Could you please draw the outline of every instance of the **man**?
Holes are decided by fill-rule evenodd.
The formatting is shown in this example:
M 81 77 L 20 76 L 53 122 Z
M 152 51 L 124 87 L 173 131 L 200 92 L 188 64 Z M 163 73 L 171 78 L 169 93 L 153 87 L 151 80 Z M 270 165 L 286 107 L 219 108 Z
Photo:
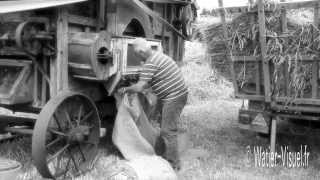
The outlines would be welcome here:
M 187 101 L 188 91 L 181 72 L 179 68 L 173 59 L 159 51 L 153 51 L 145 39 L 138 38 L 133 41 L 133 47 L 136 54 L 141 57 L 143 63 L 139 81 L 137 83 L 119 90 L 121 93 L 130 92 L 144 92 L 142 91 L 150 86 L 156 95 L 162 106 L 161 113 L 162 113 L 160 127 L 161 127 L 160 134 L 162 140 L 166 147 L 166 151 L 164 156 L 171 164 L 174 169 L 179 170 L 180 168 L 180 159 L 178 151 L 178 141 L 177 137 L 178 133 L 178 122 L 182 111 Z

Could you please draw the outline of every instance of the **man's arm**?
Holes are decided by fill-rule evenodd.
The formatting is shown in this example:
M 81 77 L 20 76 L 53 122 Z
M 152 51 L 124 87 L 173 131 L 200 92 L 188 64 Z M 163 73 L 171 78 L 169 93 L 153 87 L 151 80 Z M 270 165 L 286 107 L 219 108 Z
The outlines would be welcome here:
M 148 85 L 147 81 L 139 80 L 137 83 L 132 85 L 128 87 L 123 88 L 123 92 L 142 92 Z

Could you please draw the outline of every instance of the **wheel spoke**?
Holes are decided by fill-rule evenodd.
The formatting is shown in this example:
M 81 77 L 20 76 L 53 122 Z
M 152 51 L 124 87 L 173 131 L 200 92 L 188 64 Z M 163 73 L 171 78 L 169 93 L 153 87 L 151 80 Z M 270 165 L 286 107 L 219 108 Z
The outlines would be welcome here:
M 81 143 L 90 145 L 94 146 L 97 144 L 89 141 L 84 141 Z
M 81 121 L 86 121 L 92 114 L 93 116 L 94 111 L 95 110 L 91 110 L 90 112 L 83 117 Z
M 67 174 L 69 165 L 70 165 L 71 159 L 72 158 L 69 158 L 66 166 L 65 169 L 59 168 L 61 167 L 57 167 L 55 168 L 59 170 L 60 171 L 56 171 L 54 175 L 54 177 L 58 178 L 59 177 L 63 175 L 64 175 L 64 179 L 63 177 L 64 180 Z
M 66 118 L 67 121 L 72 128 L 74 128 L 74 125 L 73 125 L 69 114 L 65 108 L 64 111 Z
M 68 171 L 69 169 L 70 164 L 71 160 L 71 158 L 68 159 L 68 160 L 64 174 L 64 178 L 62 179 L 65 179 Z
M 64 133 L 50 128 L 49 131 L 54 134 L 66 137 L 67 135 Z
M 63 130 L 59 121 L 58 122 L 58 117 L 57 119 L 55 112 L 53 115 L 53 118 L 57 125 L 60 131 L 62 131 Z
M 77 164 L 75 159 L 70 150 L 68 151 L 74 165 L 76 170 L 79 172 L 80 172 L 80 169 L 78 164 Z
M 49 163 L 56 158 L 66 150 L 67 150 L 70 145 L 68 144 L 63 147 L 53 155 L 49 158 L 47 162 Z
M 64 139 L 63 137 L 58 137 L 46 145 L 47 150 L 49 148 L 53 145 Z
M 82 103 L 79 109 L 77 120 L 77 126 L 81 125 L 80 124 L 80 121 L 83 108 L 83 104 Z
M 78 148 L 84 162 L 85 160 L 86 162 L 86 158 L 81 148 L 80 144 L 78 144 Z

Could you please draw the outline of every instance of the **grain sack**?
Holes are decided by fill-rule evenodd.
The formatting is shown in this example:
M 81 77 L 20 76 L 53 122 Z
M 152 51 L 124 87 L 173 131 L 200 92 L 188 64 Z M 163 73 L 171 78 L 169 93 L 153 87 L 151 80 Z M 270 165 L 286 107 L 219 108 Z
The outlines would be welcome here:
M 116 119 L 112 136 L 113 143 L 116 145 L 126 160 L 122 160 L 114 164 L 107 168 L 108 180 L 173 180 L 177 180 L 177 176 L 171 166 L 167 161 L 156 155 L 154 148 L 156 140 L 159 136 L 159 131 L 152 126 L 143 110 L 137 94 L 125 94 L 121 100 L 118 107 L 118 113 Z
M 121 160 L 114 164 L 110 165 L 107 169 L 107 180 L 178 180 L 177 176 L 172 168 L 168 162 L 162 158 L 154 155 L 155 156 L 142 156 L 138 158 L 131 160 L 132 161 Z
M 125 94 L 122 99 L 120 103 L 118 108 L 118 112 L 115 123 L 112 136 L 113 143 L 115 144 L 125 158 L 125 159 L 130 160 L 140 157 L 140 156 L 151 155 L 155 154 L 153 147 L 158 136 L 159 136 L 159 132 L 151 126 L 144 112 L 141 107 L 137 94 L 133 94 L 131 95 Z

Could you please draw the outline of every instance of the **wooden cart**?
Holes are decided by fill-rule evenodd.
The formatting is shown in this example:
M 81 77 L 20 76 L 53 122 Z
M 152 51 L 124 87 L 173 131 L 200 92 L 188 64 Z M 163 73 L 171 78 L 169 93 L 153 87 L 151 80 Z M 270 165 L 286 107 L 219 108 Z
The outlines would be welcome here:
M 290 92 L 290 77 L 288 73 L 288 62 L 281 64 L 281 74 L 284 78 L 280 82 L 281 86 L 285 89 L 283 93 L 277 95 L 271 90 L 274 85 L 271 80 L 275 69 L 274 64 L 270 62 L 267 57 L 267 39 L 270 38 L 266 31 L 266 12 L 271 12 L 276 8 L 280 8 L 281 14 L 280 27 L 284 35 L 288 31 L 287 15 L 287 11 L 293 9 L 308 8 L 312 8 L 314 12 L 314 16 L 313 25 L 314 29 L 313 33 L 313 41 L 319 35 L 315 27 L 319 28 L 319 5 L 320 1 L 314 0 L 310 1 L 292 2 L 284 2 L 284 1 L 266 6 L 263 0 L 257 0 L 254 6 L 247 5 L 235 7 L 223 7 L 223 0 L 219 0 L 220 8 L 214 9 L 220 13 L 224 34 L 225 43 L 227 48 L 227 37 L 228 39 L 227 28 L 226 15 L 236 13 L 248 13 L 252 21 L 258 21 L 259 29 L 259 46 L 262 52 L 257 56 L 232 56 L 229 54 L 226 55 L 230 66 L 230 71 L 231 77 L 235 91 L 235 97 L 241 99 L 248 100 L 248 107 L 242 107 L 239 112 L 239 128 L 263 133 L 270 134 L 270 142 L 271 150 L 274 151 L 276 142 L 276 124 L 281 119 L 292 119 L 316 121 L 320 120 L 320 104 L 319 81 L 319 56 L 317 52 L 313 54 L 301 54 L 301 63 L 312 65 L 312 68 L 308 70 L 312 74 L 310 91 L 302 97 L 294 98 Z M 236 68 L 245 65 L 251 65 L 255 70 L 251 72 L 254 79 L 245 85 L 238 83 L 236 75 Z M 254 4 L 253 1 L 249 1 L 248 4 Z
M 190 17 L 180 15 L 193 5 L 188 1 L 167 1 L 163 2 L 150 0 L 143 3 L 137 0 L 32 0 L 28 1 L 0 1 L 0 108 L 13 111 L 8 113 L 0 112 L 0 132 L 32 135 L 32 157 L 35 165 L 42 176 L 46 178 L 60 178 L 64 179 L 71 174 L 76 175 L 83 173 L 90 169 L 96 157 L 100 134 L 100 119 L 104 123 L 114 117 L 116 113 L 115 100 L 113 93 L 120 85 L 136 82 L 141 62 L 134 55 L 131 43 L 135 37 L 145 37 L 155 50 L 163 51 L 178 60 L 182 60 L 184 39 L 187 39 Z

